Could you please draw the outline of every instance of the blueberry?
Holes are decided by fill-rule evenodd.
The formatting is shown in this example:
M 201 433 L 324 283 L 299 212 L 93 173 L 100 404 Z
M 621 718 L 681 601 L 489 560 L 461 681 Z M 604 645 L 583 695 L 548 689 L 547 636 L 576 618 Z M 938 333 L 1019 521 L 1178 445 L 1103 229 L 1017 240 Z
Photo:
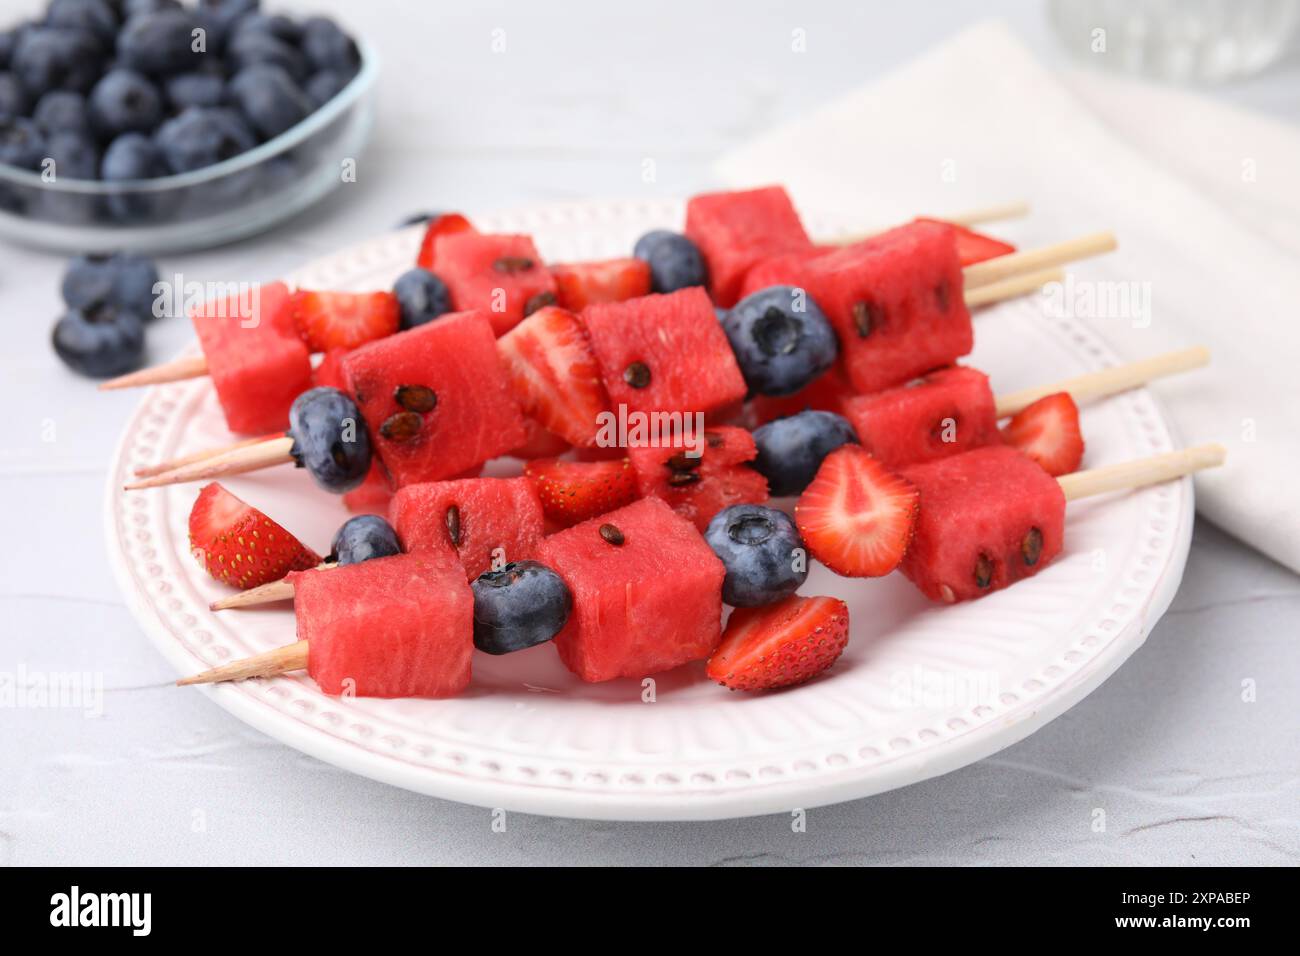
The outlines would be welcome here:
M 304 90 L 316 107 L 320 107 L 332 99 L 347 86 L 352 76 L 331 70 L 325 70 L 313 74 L 304 86 Z
M 539 562 L 529 560 L 507 564 L 501 570 L 484 572 L 471 584 L 474 596 L 473 633 L 475 646 L 486 653 L 498 655 L 525 649 L 552 639 L 565 625 L 572 607 L 572 597 L 568 587 L 556 572 Z
M 156 295 L 153 288 L 159 279 L 158 271 L 151 259 L 135 254 L 118 253 L 111 255 L 84 255 L 73 257 L 65 272 L 61 289 L 64 300 L 70 308 L 86 310 L 103 303 L 114 305 L 146 321 L 154 316 L 153 307 Z
M 200 16 L 216 26 L 221 36 L 228 36 L 237 22 L 244 17 L 256 12 L 259 6 L 259 0 L 199 0 L 198 9 Z
M 788 286 L 774 286 L 751 294 L 730 309 L 723 321 L 723 326 L 751 393 L 773 396 L 789 395 L 800 390 L 828 369 L 834 362 L 838 352 L 838 343 L 831 325 L 820 308 L 803 290 Z
M 291 405 L 289 434 L 293 441 L 290 453 L 299 467 L 305 467 L 319 486 L 334 493 L 343 493 L 360 486 L 372 464 L 370 438 L 360 411 L 352 399 L 337 389 L 318 386 L 303 393 Z
M 197 68 L 204 54 L 194 50 L 195 30 L 206 29 L 194 12 L 179 8 L 165 8 L 154 12 L 147 12 L 131 16 L 117 37 L 117 54 L 125 67 L 149 74 L 172 74 Z
M 109 304 L 99 304 L 87 310 L 71 309 L 55 325 L 52 336 L 53 346 L 60 359 L 72 370 L 91 377 L 119 376 L 140 366 L 144 351 L 144 328 L 141 319 L 136 315 Z
M 93 35 L 80 30 L 70 30 L 48 27 L 34 27 L 23 32 L 16 45 L 11 62 L 11 69 L 31 94 L 37 96 L 54 89 L 67 89 L 79 92 L 87 92 L 101 74 L 102 52 Z
M 113 8 L 106 0 L 50 0 L 45 21 L 48 26 L 78 29 L 94 35 L 106 50 L 113 46 L 118 28 L 118 17 Z
M 64 301 L 72 309 L 85 310 L 109 301 L 113 287 L 113 274 L 109 265 L 110 257 L 105 255 L 81 255 L 73 258 L 69 263 L 63 278 L 61 290 Z
M 351 518 L 340 527 L 333 538 L 329 560 L 341 565 L 355 564 L 375 558 L 397 555 L 402 552 L 395 531 L 387 521 L 376 515 L 367 514 Z
M 645 234 L 636 243 L 633 252 L 634 256 L 647 262 L 650 268 L 652 292 L 666 293 L 689 287 L 707 285 L 707 276 L 704 261 L 698 249 L 693 242 L 684 235 L 665 230 L 657 230 Z
M 100 159 L 97 143 L 86 133 L 65 130 L 52 133 L 46 140 L 46 157 L 54 162 L 51 168 L 55 181 L 70 180 L 93 180 L 98 178 Z
M 396 282 L 393 290 L 400 307 L 400 328 L 407 329 L 422 325 L 450 311 L 451 307 L 449 290 L 443 281 L 436 275 L 428 270 L 418 267 L 409 270 L 401 275 Z
M 306 57 L 292 44 L 266 32 L 242 31 L 233 37 L 227 48 L 227 56 L 234 70 L 238 71 L 257 64 L 267 64 L 280 67 L 297 82 L 303 81 L 311 71 Z
M 42 94 L 31 115 L 39 127 L 47 134 L 62 131 L 90 133 L 89 112 L 85 97 L 78 93 L 70 91 L 53 91 Z
M 159 12 L 165 10 L 178 10 L 183 7 L 179 0 L 121 0 L 123 21 L 129 20 L 135 17 Z
M 31 170 L 38 170 L 47 154 L 47 144 L 35 123 L 23 117 L 0 120 L 0 163 Z
M 167 98 L 173 108 L 180 111 L 192 106 L 207 107 L 217 107 L 224 101 L 225 81 L 221 76 L 213 73 L 189 72 L 175 75 L 167 79 L 164 86 Z
M 330 69 L 345 73 L 355 72 L 359 65 L 360 56 L 355 42 L 337 26 L 335 22 L 326 17 L 312 17 L 303 22 L 301 46 L 308 59 L 317 70 Z
M 163 103 L 158 87 L 141 73 L 126 69 L 114 69 L 105 74 L 91 91 L 88 105 L 93 126 L 103 137 L 110 138 L 125 132 L 148 132 L 153 130 L 163 118 Z
M 149 179 L 165 175 L 161 154 L 158 148 L 149 137 L 141 133 L 123 133 L 115 138 L 106 149 L 101 161 L 101 177 L 107 181 L 119 181 Z
M 0 68 L 7 68 L 10 64 L 21 28 L 15 28 L 7 30 L 0 31 Z
M 0 72 L 0 120 L 24 116 L 27 112 L 30 100 L 27 91 L 15 75 L 9 72 Z
M 239 19 L 234 25 L 231 40 L 243 33 L 264 33 L 290 44 L 298 44 L 302 37 L 302 28 L 293 20 L 287 16 L 262 13 L 251 13 Z
M 240 71 L 230 83 L 228 90 L 233 100 L 256 130 L 265 138 L 269 139 L 291 128 L 313 111 L 313 104 L 289 74 L 280 68 L 269 64 L 255 64 Z
M 753 607 L 772 603 L 794 593 L 807 578 L 807 557 L 803 542 L 792 519 L 783 512 L 762 505 L 740 504 L 725 508 L 712 518 L 705 532 L 705 539 L 726 569 L 722 592 L 724 602 L 735 607 Z
M 155 140 L 170 171 L 174 173 L 183 173 L 215 164 L 251 149 L 257 144 L 256 137 L 236 112 L 222 108 L 191 107 L 166 122 L 156 131 Z
M 791 416 L 773 420 L 754 430 L 753 435 L 757 448 L 757 456 L 753 466 L 768 479 L 770 493 L 775 497 L 800 494 L 814 478 L 824 458 L 833 450 L 845 444 L 858 442 L 852 425 L 843 417 L 827 411 L 806 410 Z

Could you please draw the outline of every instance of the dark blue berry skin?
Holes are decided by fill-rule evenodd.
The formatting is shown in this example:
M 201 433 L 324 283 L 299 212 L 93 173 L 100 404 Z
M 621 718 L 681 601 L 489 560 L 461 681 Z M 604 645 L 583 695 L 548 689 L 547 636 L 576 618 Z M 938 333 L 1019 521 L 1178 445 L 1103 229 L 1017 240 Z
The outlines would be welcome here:
M 302 37 L 302 28 L 297 22 L 284 15 L 261 13 L 251 13 L 239 19 L 235 24 L 232 31 L 231 40 L 243 33 L 265 33 L 289 44 L 298 44 Z
M 163 119 L 163 98 L 157 87 L 143 74 L 128 69 L 114 69 L 105 74 L 92 89 L 88 103 L 92 125 L 103 138 L 110 138 L 125 132 L 151 132 Z
M 266 140 L 279 135 L 303 120 L 313 109 L 312 102 L 287 72 L 280 68 L 269 64 L 255 64 L 240 71 L 231 81 L 228 87 L 228 94 L 257 132 Z
M 851 424 L 843 417 L 830 412 L 809 409 L 788 417 L 776 419 L 754 430 L 753 435 L 757 448 L 754 467 L 768 479 L 770 493 L 775 497 L 801 494 L 814 477 L 824 458 L 832 451 L 845 444 L 856 444 L 858 440 Z
M 572 607 L 572 596 L 567 586 L 555 571 L 537 561 L 522 561 L 505 565 L 501 570 L 484 572 L 472 584 L 474 599 L 474 644 L 480 650 L 495 656 L 521 650 L 549 641 L 565 626 Z
M 9 119 L 26 115 L 30 100 L 27 92 L 16 76 L 8 72 L 0 72 L 0 120 Z
M 190 11 L 177 8 L 131 16 L 117 36 L 116 50 L 122 65 L 146 74 L 165 75 L 197 69 L 203 57 L 209 54 L 196 52 L 193 48 L 193 30 L 206 28 L 200 18 Z
M 309 61 L 316 70 L 334 70 L 344 73 L 355 72 L 361 59 L 355 42 L 337 26 L 335 22 L 326 17 L 311 17 L 303 22 L 301 46 Z
M 790 395 L 800 390 L 832 366 L 838 354 L 838 343 L 832 327 L 820 308 L 803 290 L 788 286 L 774 286 L 748 295 L 728 311 L 723 321 L 723 326 L 751 393 L 773 396 Z
M 199 0 L 198 9 L 200 16 L 216 26 L 222 37 L 229 35 L 237 22 L 244 17 L 257 12 L 260 0 Z
M 90 89 L 101 74 L 103 52 L 94 36 L 81 30 L 71 30 L 48 27 L 33 27 L 24 31 L 18 40 L 9 67 L 32 96 L 38 96 L 53 89 L 66 89 L 84 93 Z
M 113 273 L 109 263 L 111 257 L 103 255 L 79 255 L 70 260 L 63 278 L 61 290 L 64 301 L 70 308 L 84 310 L 109 301 L 113 291 Z
M 72 180 L 93 180 L 98 178 L 100 156 L 96 141 L 86 134 L 72 131 L 58 131 L 45 138 L 47 158 L 53 161 L 53 170 L 55 181 Z
M 257 145 L 257 140 L 240 115 L 231 109 L 200 107 L 189 107 L 178 116 L 168 120 L 159 127 L 154 137 L 168 169 L 174 173 L 184 173 L 216 164 L 253 148 Z
M 179 0 L 122 0 L 121 4 L 123 20 L 124 22 L 137 16 L 155 13 L 165 10 L 176 10 L 181 9 L 182 5 Z
M 44 137 L 34 122 L 21 116 L 7 120 L 0 120 L 0 164 L 9 165 L 31 170 L 40 170 L 42 161 L 47 156 L 47 145 Z
M 82 30 L 94 35 L 106 50 L 112 48 L 119 25 L 118 17 L 113 8 L 106 0 L 49 0 L 45 21 L 48 26 Z
M 726 569 L 722 593 L 724 602 L 735 607 L 754 607 L 773 603 L 795 592 L 807 578 L 807 557 L 803 542 L 793 521 L 783 512 L 759 505 L 742 504 L 728 507 L 713 517 L 704 533 L 707 542 Z
M 443 281 L 436 275 L 428 270 L 416 267 L 402 274 L 395 283 L 393 291 L 400 307 L 400 328 L 407 329 L 422 325 L 450 311 L 451 307 L 449 290 Z
M 377 515 L 360 515 L 350 519 L 339 528 L 333 539 L 329 559 L 340 565 L 354 564 L 373 559 L 401 554 L 401 550 L 396 533 L 389 523 Z
M 217 107 L 223 103 L 225 92 L 225 80 L 220 76 L 212 73 L 190 72 L 176 75 L 168 78 L 165 83 L 165 91 L 167 100 L 175 110 L 180 111 L 192 106 L 205 107 Z
M 313 74 L 306 82 L 304 90 L 315 106 L 319 108 L 332 99 L 347 86 L 352 76 L 331 70 L 325 70 Z
M 360 486 L 371 465 L 370 437 L 358 407 L 347 395 L 337 389 L 318 386 L 301 394 L 291 406 L 289 436 L 294 440 L 290 453 L 299 467 L 305 467 L 319 486 L 328 491 L 341 494 Z
M 72 370 L 91 377 L 109 377 L 126 373 L 140 366 L 144 352 L 144 327 L 140 317 L 111 305 L 101 304 L 87 310 L 70 309 L 54 327 L 52 339 L 54 349 L 59 358 Z
M 280 67 L 297 82 L 303 82 L 311 72 L 307 58 L 295 46 L 267 32 L 241 31 L 232 38 L 227 48 L 226 55 L 235 73 L 256 64 L 266 64 Z
M 160 152 L 149 137 L 141 133 L 125 133 L 114 139 L 106 149 L 101 162 L 101 178 L 107 181 L 122 181 L 154 178 L 165 174 Z
M 71 309 L 87 310 L 104 303 L 113 305 L 145 321 L 153 317 L 154 286 L 159 280 L 158 270 L 152 260 L 136 254 L 117 253 L 112 255 L 80 255 L 71 259 L 64 275 L 61 289 L 64 300 Z
M 10 64 L 17 41 L 19 32 L 21 28 L 15 28 L 7 30 L 0 31 L 0 68 L 8 68 Z
M 695 244 L 684 235 L 665 230 L 657 230 L 645 234 L 637 242 L 633 251 L 634 256 L 647 262 L 650 268 L 652 292 L 666 293 L 689 287 L 707 285 L 707 273 L 703 258 Z
M 87 133 L 91 131 L 88 106 L 85 97 L 78 93 L 70 91 L 53 91 L 43 94 L 36 104 L 32 114 L 34 121 L 47 135 L 62 131 Z

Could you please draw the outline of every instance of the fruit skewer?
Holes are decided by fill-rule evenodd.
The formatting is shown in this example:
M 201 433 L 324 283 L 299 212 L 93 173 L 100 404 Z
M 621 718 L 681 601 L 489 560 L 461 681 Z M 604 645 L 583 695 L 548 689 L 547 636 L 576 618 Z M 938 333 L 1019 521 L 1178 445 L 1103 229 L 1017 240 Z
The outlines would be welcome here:
M 1064 392 L 1080 403 L 1113 395 L 1138 387 L 1156 379 L 1201 367 L 1209 361 L 1209 351 L 1203 347 L 1195 347 L 1088 373 L 1052 384 L 1024 390 L 998 397 L 994 401 L 997 419 L 1014 415 L 1043 396 Z M 295 440 L 285 433 L 258 440 L 238 442 L 228 446 L 194 454 L 149 468 L 149 473 L 126 485 L 124 490 L 137 490 L 235 475 L 294 462 L 291 451 Z
M 1117 491 L 1140 488 L 1179 478 L 1223 463 L 1227 454 L 1221 445 L 1208 444 L 1050 479 L 1062 501 L 1071 501 Z M 178 685 L 210 683 L 274 676 L 310 667 L 312 644 L 309 637 L 276 649 L 177 680 Z M 1036 543 L 1021 546 L 1030 574 L 1049 561 L 1059 548 L 1059 535 L 1049 528 L 1044 532 L 1035 527 L 1036 536 L 1029 535 Z M 370 569 L 362 573 L 352 572 L 357 579 L 377 576 L 384 561 L 412 560 L 404 556 L 350 566 Z M 990 578 L 996 572 L 990 567 L 987 571 L 990 581 L 972 583 L 972 588 L 988 588 L 996 585 Z M 1002 488 L 1001 496 L 1008 501 L 1018 493 L 1015 489 Z M 915 580 L 920 572 L 904 567 L 905 572 Z M 318 580 L 312 584 L 313 598 L 321 585 Z M 347 598 L 358 593 L 355 587 L 348 587 Z M 970 595 L 947 595 L 944 599 L 951 600 Z M 296 585 L 286 582 L 287 589 L 292 592 Z M 330 576 L 338 580 L 339 572 L 335 570 Z M 1053 536 L 1055 540 L 1045 540 L 1045 535 Z M 563 566 L 556 562 L 562 574 Z M 468 666 L 464 678 L 468 681 Z

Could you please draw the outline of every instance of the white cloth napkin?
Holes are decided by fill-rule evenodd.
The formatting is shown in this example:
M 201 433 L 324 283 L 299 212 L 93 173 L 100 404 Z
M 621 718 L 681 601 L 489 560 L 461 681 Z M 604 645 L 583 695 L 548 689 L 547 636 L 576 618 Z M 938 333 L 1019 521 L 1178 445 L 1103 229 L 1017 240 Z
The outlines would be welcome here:
M 1024 198 L 1033 206 L 1029 221 L 989 229 L 1030 247 L 1109 227 L 1119 235 L 1118 252 L 1071 268 L 1076 279 L 1149 283 L 1151 317 L 1097 317 L 1091 324 L 1123 357 L 1133 360 L 1194 343 L 1211 347 L 1212 366 L 1156 385 L 1186 443 L 1219 441 L 1229 448 L 1228 465 L 1197 478 L 1198 509 L 1205 517 L 1294 570 L 1300 572 L 1300 267 L 1300 191 L 1295 182 L 1300 135 L 1284 126 L 1234 111 L 1181 94 L 1167 93 L 1114 101 L 1114 93 L 1143 85 L 1047 71 L 1000 24 L 974 26 L 909 65 L 721 158 L 716 171 L 732 186 L 783 182 L 805 211 L 833 210 L 867 227 Z M 1105 103 L 1125 120 L 1107 124 L 1084 101 Z

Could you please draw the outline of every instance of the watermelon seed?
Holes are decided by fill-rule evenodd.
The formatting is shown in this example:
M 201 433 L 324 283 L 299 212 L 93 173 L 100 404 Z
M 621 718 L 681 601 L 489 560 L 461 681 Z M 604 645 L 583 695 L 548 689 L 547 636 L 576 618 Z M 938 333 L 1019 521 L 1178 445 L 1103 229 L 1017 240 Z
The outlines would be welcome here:
M 698 473 L 692 472 L 673 472 L 668 479 L 669 486 L 676 487 L 684 486 L 696 483 L 700 481 L 701 477 Z
M 855 303 L 852 307 L 852 316 L 855 328 L 860 338 L 867 338 L 879 323 L 880 318 L 877 307 L 866 301 Z
M 705 432 L 704 435 L 706 442 L 709 447 L 715 448 L 722 447 L 724 440 L 722 436 L 716 432 Z
M 684 452 L 680 452 L 669 459 L 666 463 L 667 467 L 673 472 L 692 471 L 699 469 L 702 463 L 702 457 L 693 457 L 689 456 Z
M 651 375 L 649 367 L 644 362 L 634 362 L 627 367 L 623 375 L 624 381 L 632 388 L 641 389 L 650 385 Z
M 503 256 L 494 261 L 493 266 L 494 271 L 510 274 L 527 271 L 533 268 L 534 262 L 531 258 L 516 256 Z
M 411 411 L 403 411 L 394 414 L 384 421 L 380 428 L 381 436 L 391 441 L 399 443 L 409 441 L 417 435 L 422 425 L 422 420 L 419 414 Z
M 625 537 L 619 528 L 606 522 L 599 527 L 599 535 L 607 542 L 616 546 L 621 546 L 625 541 Z
M 978 557 L 975 566 L 975 572 L 974 574 L 976 586 L 982 589 L 988 587 L 992 584 L 993 570 L 993 561 L 985 554 L 981 553 Z
M 1027 533 L 1021 543 L 1021 553 L 1026 566 L 1032 567 L 1040 560 L 1043 542 L 1041 530 L 1033 526 Z
M 934 293 L 938 307 L 941 312 L 947 312 L 949 307 L 950 298 L 948 282 L 945 280 L 939 283 L 935 288 Z
M 445 518 L 446 526 L 450 540 L 453 546 L 459 547 L 461 540 L 461 533 L 460 514 L 458 506 L 454 504 L 448 507 Z
M 548 291 L 544 291 L 534 295 L 527 300 L 524 307 L 524 315 L 529 316 L 542 308 L 553 305 L 557 302 L 555 293 Z
M 394 392 L 394 400 L 402 408 L 412 412 L 425 413 L 432 411 L 437 403 L 437 394 L 430 388 L 423 385 L 399 385 Z

